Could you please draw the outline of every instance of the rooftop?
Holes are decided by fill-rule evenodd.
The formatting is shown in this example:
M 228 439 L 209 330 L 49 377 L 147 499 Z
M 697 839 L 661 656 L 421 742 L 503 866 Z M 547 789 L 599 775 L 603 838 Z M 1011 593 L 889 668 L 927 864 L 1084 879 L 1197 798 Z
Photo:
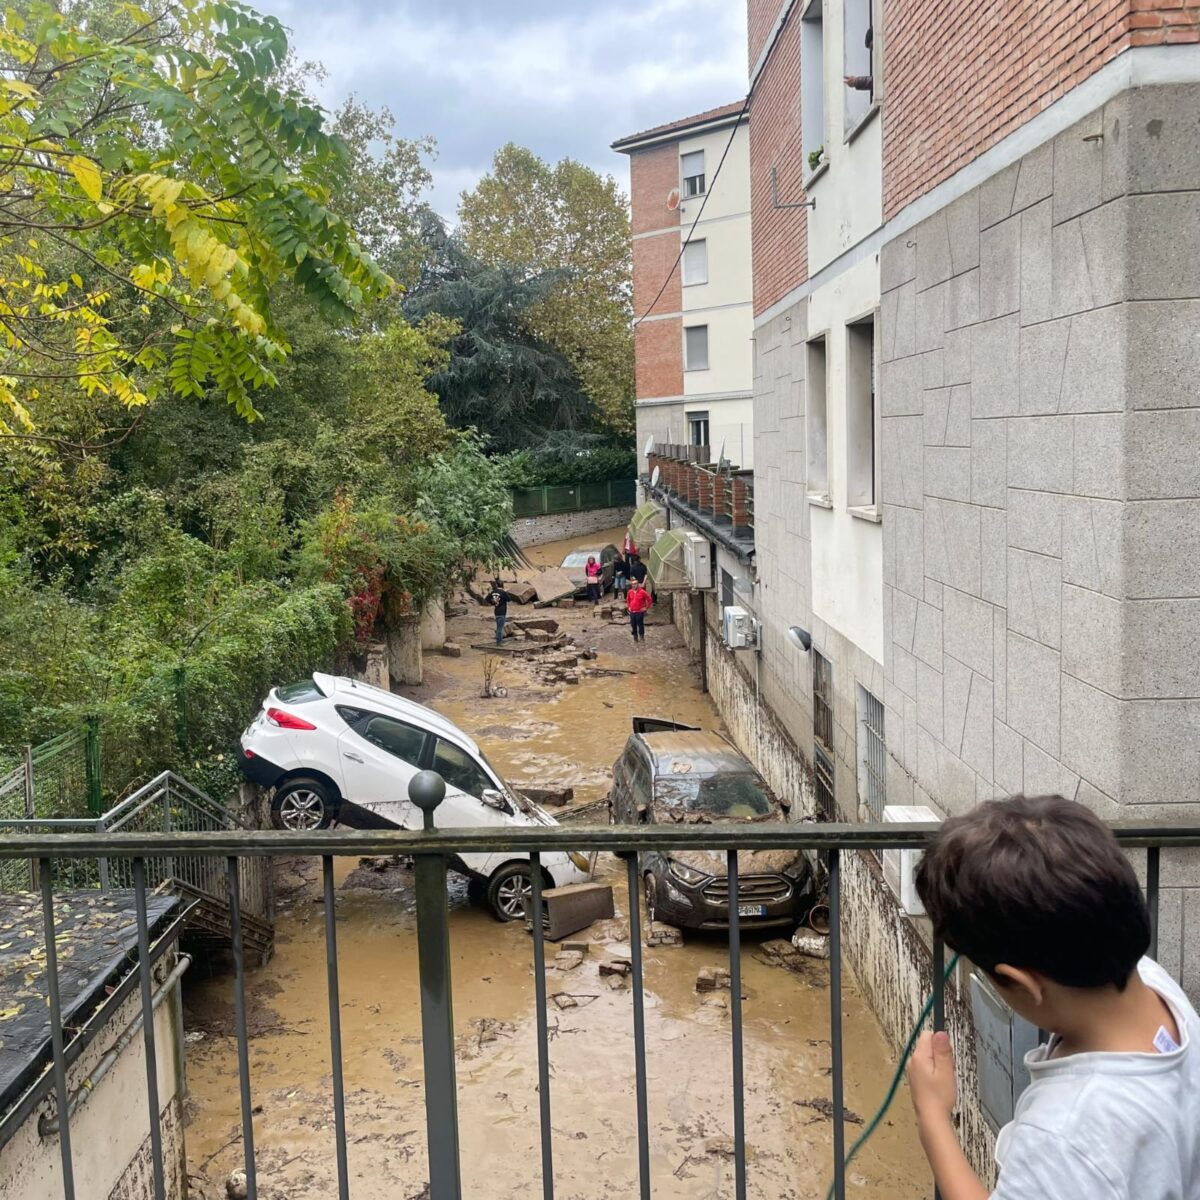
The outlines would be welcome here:
M 626 152 L 638 148 L 639 144 L 648 141 L 663 140 L 669 135 L 682 135 L 696 127 L 722 122 L 738 116 L 745 106 L 745 100 L 739 100 L 690 116 L 682 118 L 636 133 L 618 139 L 612 143 L 612 149 L 621 152 Z

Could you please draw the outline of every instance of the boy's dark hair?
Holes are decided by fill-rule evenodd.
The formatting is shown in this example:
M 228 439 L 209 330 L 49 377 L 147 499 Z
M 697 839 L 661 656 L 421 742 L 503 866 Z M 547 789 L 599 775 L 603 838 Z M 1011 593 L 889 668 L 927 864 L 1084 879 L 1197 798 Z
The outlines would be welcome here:
M 1121 991 L 1150 943 L 1150 917 L 1134 872 L 1109 829 L 1086 807 L 1056 795 L 990 801 L 944 824 L 925 853 L 916 872 L 916 886 L 936 932 L 951 947 L 991 974 L 999 963 L 1037 971 L 1061 985 L 1085 988 L 1113 985 Z

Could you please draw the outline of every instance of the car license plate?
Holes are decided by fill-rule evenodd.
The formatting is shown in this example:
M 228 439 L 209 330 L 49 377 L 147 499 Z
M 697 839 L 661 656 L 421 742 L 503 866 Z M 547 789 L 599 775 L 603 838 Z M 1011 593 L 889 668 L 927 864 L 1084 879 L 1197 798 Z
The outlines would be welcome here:
M 748 904 L 738 906 L 738 913 L 739 917 L 761 917 L 766 916 L 766 907 L 762 905 Z

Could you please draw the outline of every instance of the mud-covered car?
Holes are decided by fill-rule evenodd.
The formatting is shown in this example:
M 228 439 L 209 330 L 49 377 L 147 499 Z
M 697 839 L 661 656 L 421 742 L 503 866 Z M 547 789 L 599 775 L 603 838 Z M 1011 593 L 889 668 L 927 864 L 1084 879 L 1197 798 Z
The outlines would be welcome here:
M 783 822 L 788 811 L 751 765 L 728 740 L 715 733 L 652 718 L 634 718 L 632 733 L 614 767 L 610 806 L 613 823 L 682 824 Z M 682 928 L 725 929 L 729 922 L 729 889 L 726 851 L 673 851 L 668 853 L 644 852 L 639 861 L 650 918 Z M 738 852 L 738 924 L 749 929 L 799 924 L 817 899 L 811 861 L 799 851 L 783 850 Z

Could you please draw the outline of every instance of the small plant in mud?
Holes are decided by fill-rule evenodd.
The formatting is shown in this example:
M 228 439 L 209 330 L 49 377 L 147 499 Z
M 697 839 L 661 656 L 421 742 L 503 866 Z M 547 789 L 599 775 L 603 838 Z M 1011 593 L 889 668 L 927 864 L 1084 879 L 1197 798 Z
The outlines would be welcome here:
M 499 659 L 491 655 L 485 655 L 482 662 L 483 680 L 483 686 L 482 697 L 491 698 L 497 694 L 495 679 L 499 664 Z

